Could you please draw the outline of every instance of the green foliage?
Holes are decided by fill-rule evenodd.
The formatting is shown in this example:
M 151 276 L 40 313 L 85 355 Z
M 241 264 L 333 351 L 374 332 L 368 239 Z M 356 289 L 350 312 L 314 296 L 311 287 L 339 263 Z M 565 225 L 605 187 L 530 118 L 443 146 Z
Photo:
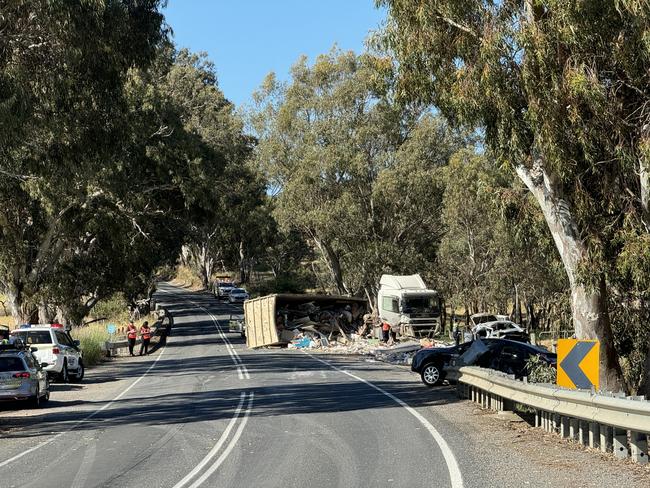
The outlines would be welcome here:
M 542 360 L 541 360 L 539 355 L 532 355 L 526 362 L 526 369 L 528 373 L 528 379 L 529 383 L 539 383 L 556 384 L 557 370 Z
M 372 54 L 359 55 L 335 50 L 319 57 L 311 67 L 303 57 L 292 68 L 292 81 L 286 85 L 279 83 L 271 74 L 256 95 L 257 107 L 251 115 L 251 124 L 260 140 L 255 152 L 257 162 L 267 176 L 276 193 L 274 214 L 283 232 L 297 231 L 319 254 L 328 272 L 328 286 L 340 293 L 376 295 L 380 275 L 385 272 L 406 273 L 417 272 L 435 254 L 436 244 L 441 234 L 440 209 L 442 194 L 439 169 L 456 149 L 468 143 L 467 136 L 452 131 L 438 118 L 424 113 L 416 106 L 395 104 L 394 82 L 395 72 L 391 58 Z
M 93 309 L 93 315 L 97 318 L 105 318 L 115 320 L 120 324 L 126 323 L 129 319 L 129 315 L 128 310 L 129 304 L 121 293 L 116 293 L 111 296 L 98 302 Z
M 80 346 L 83 353 L 83 359 L 86 367 L 92 366 L 101 362 L 103 355 L 105 341 L 109 341 L 110 337 L 103 326 L 87 326 L 79 328 L 74 328 L 71 333 L 73 338 L 80 341 Z
M 647 234 L 650 227 L 650 180 L 647 173 L 650 112 L 650 49 L 647 26 L 650 21 L 650 3 L 634 1 L 551 2 L 482 2 L 451 0 L 381 0 L 376 3 L 388 7 L 390 18 L 379 44 L 393 52 L 400 66 L 396 92 L 405 99 L 434 104 L 454 122 L 483 129 L 486 142 L 500 165 L 515 169 L 545 208 L 546 220 L 553 231 L 572 290 L 586 288 L 587 293 L 573 293 L 573 318 L 580 334 L 600 338 L 604 346 L 601 358 L 613 388 L 622 386 L 614 341 L 626 325 L 621 321 L 633 314 L 638 328 L 648 328 L 643 319 L 647 305 Z M 632 307 L 623 316 L 615 309 L 611 334 L 606 296 L 608 291 Z M 637 346 L 645 352 L 650 361 L 650 344 L 646 340 Z M 650 370 L 645 381 L 650 388 Z

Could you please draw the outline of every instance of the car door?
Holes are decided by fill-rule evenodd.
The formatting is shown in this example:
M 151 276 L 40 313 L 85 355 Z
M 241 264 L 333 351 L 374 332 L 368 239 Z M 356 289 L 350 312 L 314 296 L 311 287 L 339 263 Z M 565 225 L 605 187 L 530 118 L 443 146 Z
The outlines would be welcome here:
M 68 368 L 74 370 L 78 369 L 79 359 L 79 353 L 76 348 L 74 344 L 68 335 L 64 332 L 60 330 L 56 330 L 54 331 L 56 339 L 60 346 L 61 351 L 64 355 L 66 357 Z
M 522 348 L 512 345 L 505 345 L 502 350 L 499 359 L 499 365 L 498 369 L 503 372 L 509 374 L 514 374 L 518 379 L 526 375 L 526 363 L 529 358 L 529 352 Z

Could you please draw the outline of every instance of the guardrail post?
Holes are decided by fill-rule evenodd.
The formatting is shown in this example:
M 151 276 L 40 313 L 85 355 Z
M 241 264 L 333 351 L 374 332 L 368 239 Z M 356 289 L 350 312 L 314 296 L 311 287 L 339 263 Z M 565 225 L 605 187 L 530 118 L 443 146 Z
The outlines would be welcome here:
M 647 441 L 647 437 L 645 433 L 631 432 L 630 446 L 631 448 L 631 456 L 632 460 L 638 463 L 643 464 L 647 464 L 648 462 Z
M 589 422 L 589 448 L 597 448 L 599 445 L 599 424 L 595 422 Z
M 585 446 L 589 444 L 588 433 L 589 435 L 588 422 L 581 420 L 579 420 L 578 435 L 578 441 L 580 444 Z
M 570 432 L 569 425 L 569 418 L 567 417 L 562 416 L 561 419 L 561 424 L 560 433 L 562 438 L 566 438 L 569 437 Z
M 615 456 L 620 459 L 625 459 L 629 456 L 627 444 L 627 431 L 619 428 L 613 428 L 613 451 Z
M 612 441 L 612 428 L 609 426 L 601 424 L 599 428 L 599 434 L 600 438 L 599 445 L 601 452 L 611 452 L 613 444 Z
M 555 413 L 553 413 L 552 420 L 552 428 L 554 433 L 558 433 L 560 429 L 561 419 L 560 415 Z
M 541 417 L 542 413 L 538 410 L 536 410 L 535 413 L 535 427 L 541 427 Z
M 578 419 L 571 418 L 569 421 L 569 436 L 571 440 L 576 441 L 578 438 L 578 426 L 579 422 Z

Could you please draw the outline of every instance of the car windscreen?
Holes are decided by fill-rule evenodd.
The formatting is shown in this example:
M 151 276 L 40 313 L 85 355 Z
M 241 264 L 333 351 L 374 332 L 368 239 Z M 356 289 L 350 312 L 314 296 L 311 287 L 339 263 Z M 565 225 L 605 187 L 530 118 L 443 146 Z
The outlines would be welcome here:
M 433 296 L 415 296 L 413 297 L 405 297 L 403 304 L 403 311 L 406 313 L 439 313 L 439 302 L 437 297 Z
M 52 342 L 50 331 L 46 330 L 40 331 L 24 331 L 16 332 L 12 335 L 18 336 L 21 340 L 27 344 L 51 344 Z
M 26 370 L 22 360 L 17 357 L 0 357 L 0 372 L 22 371 Z

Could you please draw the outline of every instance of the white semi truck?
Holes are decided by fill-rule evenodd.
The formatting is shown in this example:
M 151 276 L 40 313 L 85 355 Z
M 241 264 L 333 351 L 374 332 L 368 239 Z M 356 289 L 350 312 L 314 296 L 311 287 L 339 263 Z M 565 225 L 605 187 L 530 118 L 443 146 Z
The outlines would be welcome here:
M 417 337 L 432 337 L 436 331 L 441 330 L 443 309 L 439 295 L 435 290 L 429 290 L 419 274 L 404 276 L 382 275 L 378 295 L 378 308 L 380 321 L 389 323 L 392 330 L 397 332 L 400 336 Z

